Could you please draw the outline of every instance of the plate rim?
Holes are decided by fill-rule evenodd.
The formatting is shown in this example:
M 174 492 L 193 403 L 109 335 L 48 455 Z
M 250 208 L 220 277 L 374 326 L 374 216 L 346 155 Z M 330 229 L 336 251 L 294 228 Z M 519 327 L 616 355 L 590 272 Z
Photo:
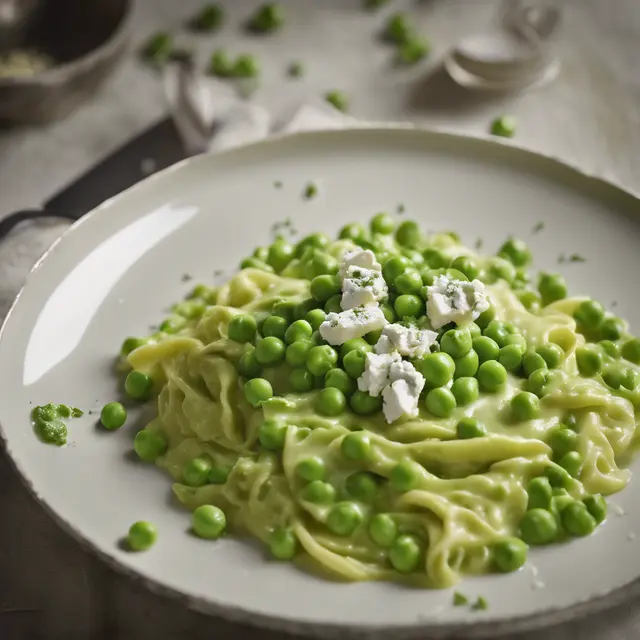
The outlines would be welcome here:
M 124 565 L 80 532 L 60 513 L 54 510 L 35 488 L 22 464 L 13 454 L 9 439 L 0 422 L 0 443 L 11 466 L 30 495 L 65 533 L 69 535 L 84 549 L 94 554 L 110 568 L 148 589 L 153 593 L 180 602 L 190 609 L 239 623 L 293 633 L 302 633 L 314 637 L 325 637 L 338 631 L 349 637 L 376 637 L 392 633 L 395 637 L 414 638 L 428 632 L 433 638 L 477 638 L 510 634 L 567 622 L 614 607 L 640 594 L 640 576 L 628 583 L 599 596 L 592 597 L 567 607 L 550 607 L 538 613 L 476 622 L 441 622 L 431 623 L 427 620 L 412 621 L 406 624 L 369 625 L 365 623 L 321 623 L 261 613 L 243 606 L 218 603 L 211 599 L 186 594 L 178 589 Z M 575 163 L 513 141 L 483 133 L 463 132 L 446 127 L 425 127 L 411 123 L 368 122 L 351 124 L 340 129 L 284 132 L 240 146 L 188 157 L 142 180 L 100 204 L 72 223 L 61 235 L 57 237 L 31 268 L 0 326 L 0 342 L 4 337 L 6 329 L 24 292 L 58 244 L 77 229 L 132 192 L 153 181 L 191 165 L 208 161 L 209 156 L 219 157 L 278 144 L 283 141 L 361 132 L 376 135 L 408 131 L 422 137 L 465 142 L 474 141 L 489 147 L 504 147 L 524 158 L 538 159 L 570 172 L 587 183 L 603 186 L 634 203 L 640 215 L 640 194 L 617 179 L 586 170 Z

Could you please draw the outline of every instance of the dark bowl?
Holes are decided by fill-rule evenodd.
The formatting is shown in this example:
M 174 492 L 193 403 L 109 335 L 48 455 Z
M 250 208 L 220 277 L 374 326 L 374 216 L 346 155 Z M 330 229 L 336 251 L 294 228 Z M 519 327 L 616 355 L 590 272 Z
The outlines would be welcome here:
M 53 66 L 33 75 L 0 77 L 0 121 L 19 123 L 41 123 L 64 117 L 84 100 L 91 96 L 112 69 L 126 48 L 129 22 L 133 0 L 0 0 L 0 10 L 6 5 L 14 10 L 0 11 L 0 16 L 10 16 L 10 20 L 0 17 L 0 57 L 14 50 L 35 50 L 53 59 Z

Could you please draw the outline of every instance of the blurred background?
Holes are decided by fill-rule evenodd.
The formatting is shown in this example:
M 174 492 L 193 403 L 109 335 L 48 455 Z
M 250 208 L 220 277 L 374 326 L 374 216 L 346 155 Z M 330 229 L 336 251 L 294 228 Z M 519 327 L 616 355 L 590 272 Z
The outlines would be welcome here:
M 211 3 L 194 0 L 0 0 L 0 237 L 0 302 L 0 321 L 35 260 L 74 218 L 127 186 L 186 155 L 240 143 L 289 128 L 292 122 L 318 128 L 376 121 L 398 121 L 513 139 L 514 143 L 563 159 L 587 171 L 640 191 L 640 64 L 640 4 L 639 0 L 287 0 L 266 5 L 258 0 L 221 0 Z M 0 639 L 181 638 L 248 638 L 259 634 L 194 613 L 123 578 L 80 549 L 33 502 L 0 455 Z M 549 631 L 548 638 L 640 638 L 640 621 L 634 607 L 625 606 L 606 615 Z M 269 640 L 282 635 L 258 632 Z

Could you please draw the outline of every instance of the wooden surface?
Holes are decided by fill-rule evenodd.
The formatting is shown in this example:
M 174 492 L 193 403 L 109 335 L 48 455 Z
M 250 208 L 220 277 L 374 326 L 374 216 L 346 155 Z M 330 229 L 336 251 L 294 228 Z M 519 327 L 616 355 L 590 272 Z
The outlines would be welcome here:
M 415 69 L 400 71 L 389 68 L 389 51 L 372 37 L 381 18 L 361 12 L 359 0 L 288 0 L 288 27 L 274 38 L 252 39 L 240 34 L 238 24 L 258 1 L 233 0 L 226 3 L 230 8 L 230 25 L 214 40 L 198 40 L 202 56 L 219 44 L 234 52 L 247 51 L 259 53 L 265 68 L 265 82 L 254 97 L 277 115 L 332 88 L 343 89 L 351 95 L 353 115 L 366 119 L 403 120 L 484 132 L 492 118 L 508 111 L 519 116 L 517 141 L 640 189 L 639 133 L 640 99 L 640 12 L 637 0 L 581 0 L 558 2 L 565 10 L 565 23 L 559 48 L 564 67 L 556 84 L 518 96 L 475 96 L 458 89 L 438 70 L 438 59 L 458 37 L 478 30 L 492 18 L 499 3 L 491 0 L 398 0 L 394 5 L 412 10 L 435 45 L 431 61 Z M 109 570 L 61 532 L 29 496 L 7 462 L 0 455 L 0 640 L 113 639 L 121 640 L 199 638 L 272 640 L 282 635 L 254 631 L 191 612 L 172 601 L 154 595 Z M 157 78 L 131 56 L 92 102 L 65 121 L 44 129 L 0 131 L 0 217 L 19 207 L 36 205 L 165 112 Z M 0 319 L 32 263 L 66 225 L 55 222 L 17 229 L 0 248 Z M 548 639 L 624 640 L 640 637 L 637 602 L 599 616 L 548 631 Z M 159 27 L 174 29 L 200 4 L 195 0 L 139 0 L 134 21 L 134 41 L 138 43 Z M 308 76 L 293 84 L 283 72 L 291 58 L 305 61 Z M 531 640 L 539 634 L 530 633 L 512 640 Z

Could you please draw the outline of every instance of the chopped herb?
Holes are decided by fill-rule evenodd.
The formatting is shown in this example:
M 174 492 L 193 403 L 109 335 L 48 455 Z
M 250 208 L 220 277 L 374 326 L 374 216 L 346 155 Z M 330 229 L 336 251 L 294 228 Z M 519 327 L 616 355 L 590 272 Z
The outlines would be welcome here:
M 84 413 L 81 409 L 75 407 L 71 409 L 71 417 L 76 418 L 81 417 L 85 414 Z
M 210 32 L 218 30 L 223 24 L 225 16 L 223 8 L 217 4 L 207 4 L 190 20 L 189 24 L 192 29 L 203 32 Z
M 573 263 L 580 262 L 586 262 L 586 258 L 578 254 L 573 254 L 569 257 L 568 261 Z
M 397 207 L 396 212 L 399 214 L 403 214 L 405 211 L 405 205 L 401 203 L 397 205 Z
M 513 116 L 501 116 L 493 121 L 491 125 L 491 133 L 496 136 L 512 138 L 515 135 L 516 121 Z
M 193 276 L 187 273 L 184 273 L 181 278 L 182 282 L 188 282 L 192 280 L 193 278 Z
M 279 181 L 274 181 L 273 186 L 277 189 L 279 189 L 283 187 L 283 182 L 278 180 Z
M 396 59 L 398 63 L 407 66 L 415 64 L 421 61 L 430 51 L 430 45 L 427 40 L 419 37 L 410 37 L 408 41 L 399 45 L 397 51 Z
M 280 3 L 267 3 L 258 8 L 254 15 L 249 19 L 248 28 L 255 33 L 266 33 L 274 31 L 280 28 L 284 22 L 284 13 L 283 8 Z
M 566 258 L 565 254 L 560 254 L 557 259 L 557 262 L 560 264 L 564 264 L 562 263 L 566 262 Z
M 304 198 L 308 200 L 308 199 L 312 199 L 316 197 L 318 192 L 318 190 L 317 186 L 313 183 L 309 183 L 306 187 L 304 193 Z
M 483 244 L 483 240 L 480 236 L 479 238 L 477 238 L 474 245 L 476 250 L 480 250 L 482 248 Z
M 407 18 L 406 14 L 402 13 L 396 13 L 389 17 L 386 23 L 383 35 L 386 41 L 399 45 L 403 45 L 408 43 L 414 36 L 414 32 Z
M 290 235 L 294 235 L 298 232 L 293 225 L 292 217 L 286 217 L 283 221 L 279 221 L 273 224 L 271 228 L 271 232 L 275 239 L 284 239 L 282 232 L 289 233 Z
M 486 599 L 482 596 L 479 596 L 476 601 L 472 606 L 473 611 L 474 610 L 487 610 L 488 608 L 488 603 Z
M 86 413 L 89 415 L 93 415 L 95 413 L 91 410 L 90 410 Z
M 287 75 L 292 78 L 299 78 L 303 76 L 305 71 L 303 64 L 299 61 L 292 61 L 287 68 Z
M 212 75 L 220 77 L 230 77 L 233 75 L 234 65 L 226 50 L 219 49 L 213 52 L 209 65 L 208 70 L 209 75 Z
M 164 64 L 170 57 L 173 50 L 173 38 L 168 32 L 158 32 L 149 39 L 142 48 L 141 53 L 142 57 L 153 64 L 160 66 Z
M 214 277 L 218 277 L 222 275 L 223 275 L 224 271 L 221 269 L 216 269 L 214 272 Z
M 349 106 L 348 99 L 345 94 L 339 91 L 335 90 L 326 93 L 324 97 L 326 101 L 338 110 L 344 112 L 348 111 Z
M 544 222 L 541 221 L 537 223 L 532 230 L 533 235 L 534 234 L 539 232 L 543 230 L 545 225 Z
M 363 0 L 363 5 L 366 10 L 375 10 L 383 6 L 389 2 L 389 0 Z
M 256 57 L 248 54 L 241 54 L 236 60 L 233 66 L 232 73 L 233 76 L 239 78 L 257 78 L 260 74 L 260 66 Z
M 453 605 L 456 606 L 460 606 L 468 604 L 468 597 L 463 594 L 459 592 L 455 591 L 453 595 Z

